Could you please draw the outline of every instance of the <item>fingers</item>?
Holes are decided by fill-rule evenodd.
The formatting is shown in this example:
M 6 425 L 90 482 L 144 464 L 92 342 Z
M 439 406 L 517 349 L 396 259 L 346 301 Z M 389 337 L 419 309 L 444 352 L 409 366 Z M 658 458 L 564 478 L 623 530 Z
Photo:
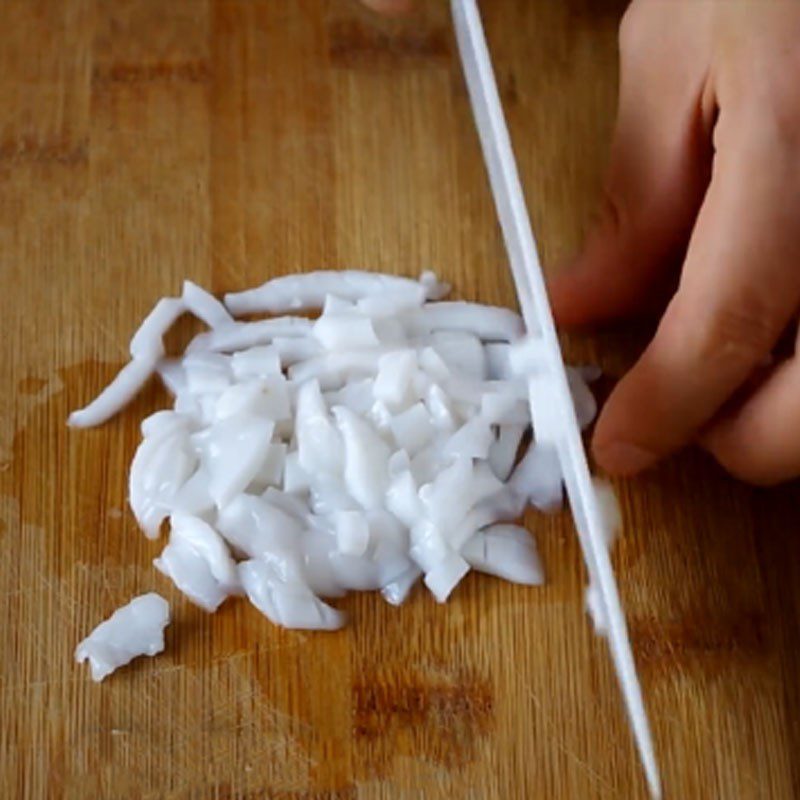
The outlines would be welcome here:
M 658 284 L 665 270 L 679 262 L 707 184 L 711 159 L 707 114 L 702 104 L 706 73 L 702 6 L 689 27 L 666 8 L 651 5 L 643 16 L 635 3 L 626 15 L 620 35 L 621 63 L 620 106 L 599 219 L 588 235 L 582 252 L 567 270 L 550 283 L 550 299 L 559 325 L 582 325 L 603 321 L 641 308 L 641 302 Z
M 796 356 L 776 367 L 755 393 L 738 408 L 711 425 L 702 438 L 703 446 L 733 475 L 754 484 L 769 485 L 800 475 L 800 357 Z
M 637 364 L 612 393 L 595 431 L 594 450 L 599 463 L 612 473 L 631 475 L 690 441 L 770 352 L 800 303 L 800 239 L 795 228 L 800 214 L 800 157 L 779 133 L 741 118 L 721 120 L 717 138 L 721 148 L 714 165 L 715 173 L 691 239 L 679 289 L 664 316 L 655 337 Z
M 361 0 L 364 5 L 379 13 L 390 15 L 402 14 L 410 10 L 412 0 Z

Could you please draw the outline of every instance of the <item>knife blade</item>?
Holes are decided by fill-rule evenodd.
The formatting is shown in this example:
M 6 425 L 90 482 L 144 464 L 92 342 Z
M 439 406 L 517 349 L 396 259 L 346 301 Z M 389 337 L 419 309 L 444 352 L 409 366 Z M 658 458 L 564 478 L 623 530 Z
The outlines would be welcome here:
M 661 783 L 654 746 L 608 549 L 610 535 L 593 484 L 569 388 L 566 370 L 551 311 L 540 261 L 498 92 L 488 48 L 476 0 L 451 0 L 453 20 L 463 70 L 522 314 L 529 334 L 542 337 L 553 394 L 553 407 L 559 411 L 559 430 L 555 441 L 574 521 L 592 585 L 596 590 L 612 657 L 639 755 L 652 798 L 661 798 Z

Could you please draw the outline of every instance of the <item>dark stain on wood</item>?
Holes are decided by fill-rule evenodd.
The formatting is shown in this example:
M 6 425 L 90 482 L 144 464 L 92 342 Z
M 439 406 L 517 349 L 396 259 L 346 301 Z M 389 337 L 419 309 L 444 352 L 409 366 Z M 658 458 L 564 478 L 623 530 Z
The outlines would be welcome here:
M 498 82 L 498 91 L 505 106 L 514 106 L 518 104 L 519 100 L 519 93 L 516 76 L 513 71 L 507 71 L 499 75 Z
M 228 784 L 215 786 L 210 795 L 215 800 L 355 800 L 357 793 L 356 787 L 351 784 L 341 788 L 326 790 L 271 790 L 267 788 L 244 793 Z
M 329 55 L 333 66 L 344 68 L 362 68 L 416 66 L 423 64 L 448 64 L 450 59 L 450 39 L 444 28 L 436 27 L 406 29 L 390 32 L 366 25 L 356 20 L 341 20 L 329 24 Z
M 95 67 L 92 76 L 93 86 L 100 87 L 112 84 L 144 84 L 158 82 L 173 82 L 202 84 L 210 81 L 211 73 L 209 65 L 204 59 L 178 62 L 163 61 L 142 64 L 130 63 L 113 63 L 109 65 Z
M 664 670 L 689 667 L 700 662 L 705 670 L 716 665 L 721 669 L 735 660 L 754 658 L 766 655 L 768 646 L 763 613 L 733 609 L 729 614 L 706 612 L 687 613 L 675 621 L 659 621 L 654 618 L 631 619 L 629 627 L 637 662 L 644 670 Z
M 32 376 L 28 376 L 19 382 L 17 386 L 17 390 L 20 394 L 35 395 L 47 386 L 47 381 L 43 378 Z
M 13 165 L 20 164 L 56 164 L 68 166 L 88 163 L 88 143 L 83 140 L 76 142 L 58 138 L 41 140 L 33 136 L 21 136 L 0 141 L 0 165 L 5 164 Z
M 473 675 L 427 678 L 421 674 L 399 669 L 365 674 L 353 687 L 353 733 L 356 741 L 372 751 L 368 763 L 379 771 L 390 762 L 394 755 L 402 754 L 420 758 L 451 767 L 474 760 L 480 739 L 492 728 L 495 708 L 492 687 L 488 680 Z

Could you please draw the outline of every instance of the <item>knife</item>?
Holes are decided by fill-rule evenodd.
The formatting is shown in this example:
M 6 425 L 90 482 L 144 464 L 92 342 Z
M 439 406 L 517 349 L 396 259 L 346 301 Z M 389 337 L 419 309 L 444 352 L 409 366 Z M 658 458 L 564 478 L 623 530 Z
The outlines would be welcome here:
M 592 586 L 596 594 L 611 653 L 638 751 L 652 798 L 661 798 L 661 784 L 653 742 L 608 549 L 610 534 L 593 485 L 569 388 L 566 371 L 546 291 L 545 283 L 503 112 L 476 0 L 451 0 L 453 20 L 462 66 L 512 272 L 521 311 L 529 334 L 539 336 L 544 346 L 548 381 L 552 394 L 550 407 L 558 414 L 555 442 L 575 524 Z

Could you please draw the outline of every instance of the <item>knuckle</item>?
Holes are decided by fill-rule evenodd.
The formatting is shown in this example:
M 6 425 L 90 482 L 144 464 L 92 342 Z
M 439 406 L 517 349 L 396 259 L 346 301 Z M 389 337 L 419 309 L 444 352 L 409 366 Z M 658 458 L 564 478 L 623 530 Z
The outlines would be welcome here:
M 722 307 L 707 314 L 700 319 L 696 329 L 700 362 L 724 362 L 736 367 L 751 367 L 756 365 L 773 346 L 775 337 L 774 315 L 767 312 L 754 302 L 747 302 L 739 305 Z

